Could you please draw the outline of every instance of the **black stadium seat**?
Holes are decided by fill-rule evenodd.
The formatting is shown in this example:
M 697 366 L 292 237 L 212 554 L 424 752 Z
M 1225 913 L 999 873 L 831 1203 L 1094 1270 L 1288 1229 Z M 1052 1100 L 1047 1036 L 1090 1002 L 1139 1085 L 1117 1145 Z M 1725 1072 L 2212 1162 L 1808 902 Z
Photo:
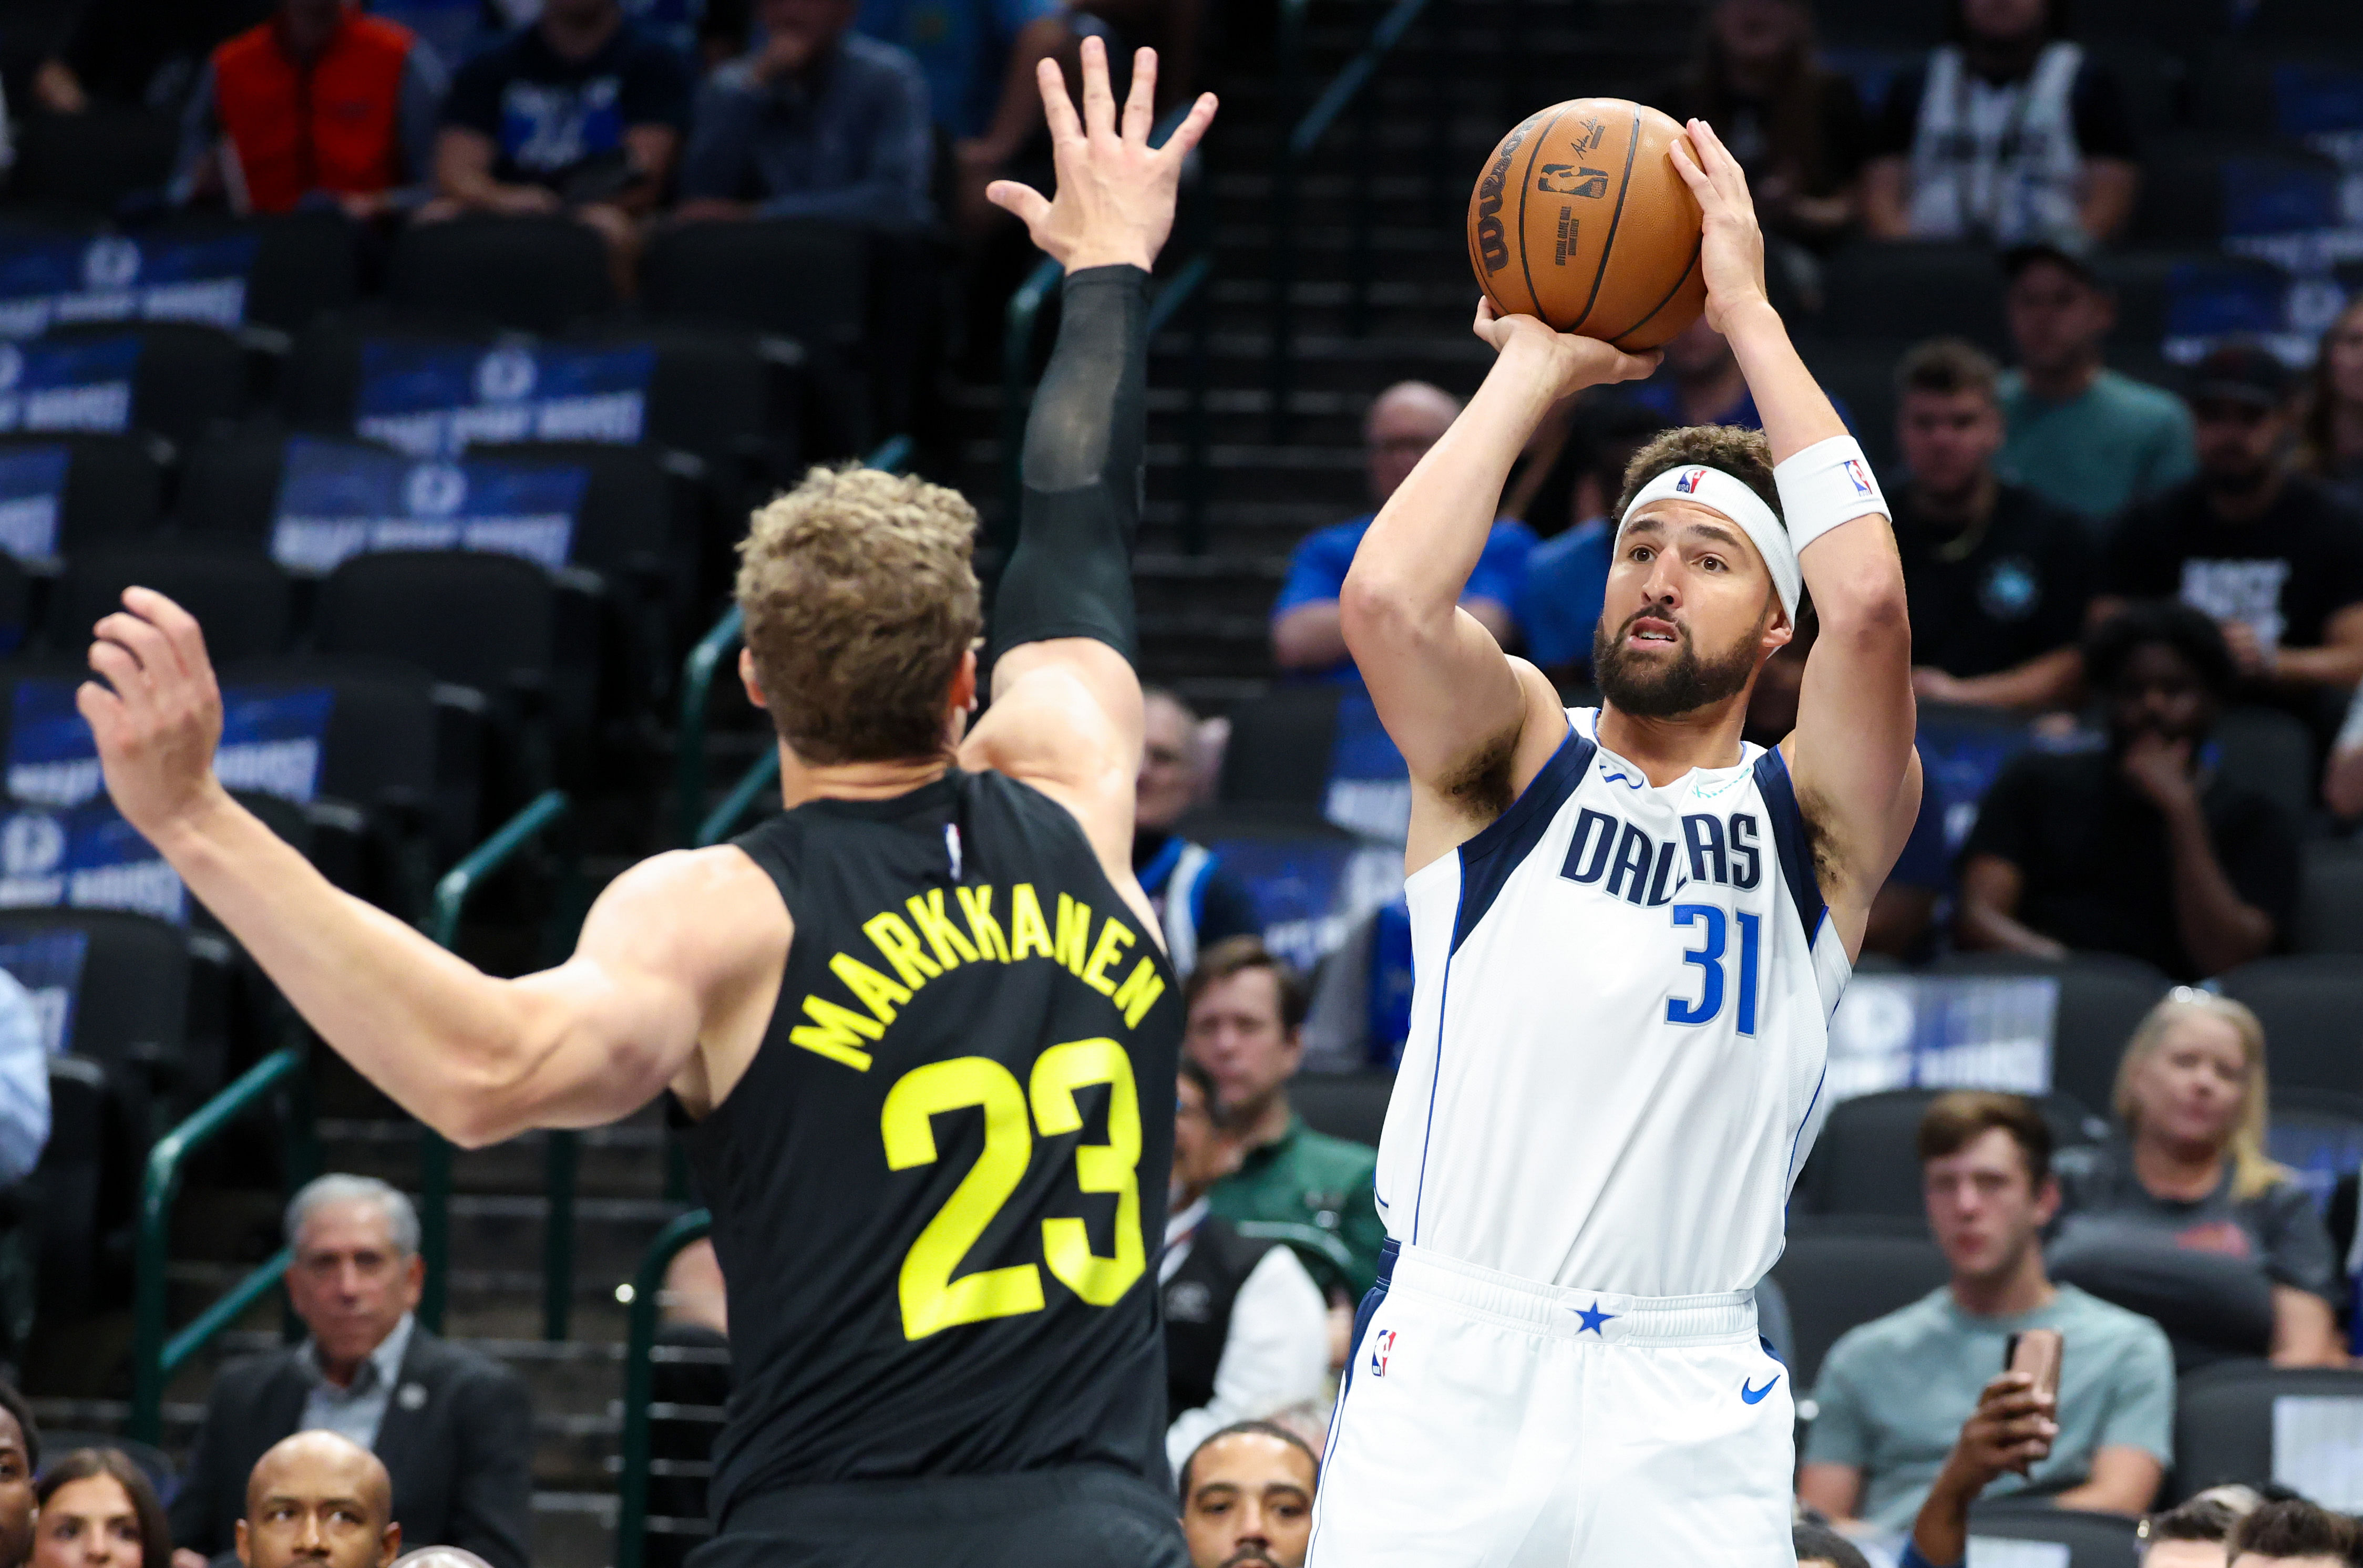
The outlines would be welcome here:
M 2266 1029 L 2269 1072 L 2273 1086 L 2356 1092 L 2358 1084 L 2357 1063 L 2363 1060 L 2363 969 L 2345 955 L 2269 957 L 2237 967 L 2221 977 L 2222 991 L 2255 1010 Z
M 1996 953 L 1958 953 L 1943 956 L 1934 966 L 1940 973 L 2056 976 L 2061 985 L 2053 1041 L 2053 1088 L 2101 1116 L 2112 1115 L 2116 1069 L 2134 1029 L 2172 986 L 2169 977 L 2147 963 L 2113 955 L 2083 954 L 2058 963 Z
M 161 517 L 170 450 L 155 437 L 139 434 L 39 433 L 0 436 L 0 460 L 28 448 L 62 447 L 67 453 L 64 488 L 58 511 L 57 553 L 68 554 L 101 544 L 136 541 L 152 536 Z
M 136 337 L 141 345 L 132 392 L 131 424 L 139 429 L 152 431 L 183 447 L 239 420 L 248 408 L 248 364 L 245 351 L 233 335 L 220 328 L 193 323 L 160 322 L 99 323 L 57 329 L 50 337 L 66 341 Z
M 1290 1081 L 1290 1105 L 1317 1132 L 1375 1146 L 1380 1139 L 1394 1080 L 1389 1073 L 1326 1074 L 1305 1073 Z
M 1809 327 L 1814 336 L 1834 337 L 1842 332 L 1848 341 L 1878 339 L 1902 344 L 1938 336 L 1960 336 L 1998 355 L 2009 348 L 2002 310 L 2001 273 L 1992 250 L 1978 246 L 1924 243 L 1858 246 L 1837 252 L 1829 261 L 1824 286 L 1827 305 Z
M 120 1228 L 132 1213 L 132 1184 L 128 1175 L 139 1154 L 132 1145 L 130 1123 L 104 1068 L 85 1056 L 69 1054 L 50 1057 L 50 1129 L 35 1172 L 12 1193 L 17 1206 L 35 1221 L 39 1320 L 65 1320 L 86 1313 L 101 1292 L 104 1236 Z
M 403 230 L 389 266 L 388 293 L 394 305 L 405 312 L 481 322 L 490 326 L 547 334 L 614 309 L 606 244 L 595 230 L 569 217 L 471 215 L 442 223 L 415 224 Z
M 361 295 L 360 245 L 362 231 L 337 211 L 309 210 L 239 219 L 191 218 L 176 220 L 156 231 L 162 237 L 200 238 L 234 233 L 253 233 L 257 242 L 245 300 L 245 320 L 248 325 L 294 334 L 321 314 L 349 308 Z
M 1924 1218 L 1920 1164 L 1915 1148 L 1917 1129 L 1928 1105 L 1943 1091 L 1931 1088 L 1907 1088 L 1856 1097 L 1834 1107 L 1798 1179 L 1792 1197 L 1792 1212 L 1827 1219 L 1866 1217 L 1908 1222 Z M 2039 1102 L 2057 1148 L 2094 1142 L 2105 1129 L 2087 1108 L 2067 1095 L 2054 1094 Z
M 2213 737 L 2222 760 L 2217 765 L 2226 780 L 2266 796 L 2280 807 L 2291 823 L 2302 824 L 2311 818 L 2318 790 L 2313 739 L 2306 725 L 2286 712 L 2247 703 L 2229 707 L 2219 718 Z
M 182 542 L 80 552 L 70 558 L 53 594 L 48 623 L 50 646 L 55 654 L 79 656 L 87 646 L 93 624 L 119 606 L 122 590 L 135 583 L 164 593 L 197 617 L 215 663 L 276 656 L 287 647 L 294 620 L 294 589 L 286 572 L 267 558 L 250 552 Z
M 2048 1542 L 2068 1548 L 2064 1561 L 2055 1555 L 2047 1558 L 2047 1568 L 2133 1568 L 2137 1550 L 2136 1520 L 2122 1515 L 2058 1508 L 2046 1499 L 2011 1507 L 2008 1498 L 1972 1511 L 1969 1526 L 1969 1554 L 1973 1561 L 1994 1562 L 2002 1554 L 1984 1543 Z
M 172 117 L 134 108 L 96 104 L 84 113 L 69 116 L 35 112 L 21 120 L 17 133 L 17 158 L 9 186 L 11 200 L 50 210 L 111 218 L 141 203 L 158 208 L 178 145 L 178 127 Z
M 2363 955 L 2363 847 L 2345 843 L 2314 843 L 2305 845 L 2302 878 L 2302 892 L 2292 946 L 2301 954 Z
M 1796 1343 L 1788 1362 L 1800 1392 L 1810 1390 L 1829 1349 L 1845 1331 L 1919 1299 L 1950 1278 L 1948 1266 L 1935 1242 L 1922 1236 L 1884 1233 L 1806 1232 L 1792 1235 L 1772 1273 L 1787 1300 Z
M 286 432 L 274 425 L 258 425 L 217 436 L 193 447 L 183 458 L 173 509 L 174 522 L 183 533 L 264 550 L 268 547 L 283 472 Z
M 1327 790 L 1341 688 L 1326 683 L 1279 688 L 1237 708 L 1232 714 L 1232 734 L 1224 756 L 1217 798 L 1226 806 L 1281 806 L 1321 810 Z
M 2351 1448 L 2356 1431 L 2363 1427 L 2363 1369 L 2273 1368 L 2259 1363 L 2221 1365 L 2182 1377 L 2178 1384 L 2171 1499 L 2178 1502 L 2213 1485 L 2235 1483 L 2261 1486 L 2285 1478 L 2291 1455 L 2275 1452 L 2276 1404 L 2285 1398 L 2324 1402 L 2289 1409 L 2292 1419 L 2311 1414 L 2332 1423 L 2345 1435 L 2329 1440 L 2342 1449 Z

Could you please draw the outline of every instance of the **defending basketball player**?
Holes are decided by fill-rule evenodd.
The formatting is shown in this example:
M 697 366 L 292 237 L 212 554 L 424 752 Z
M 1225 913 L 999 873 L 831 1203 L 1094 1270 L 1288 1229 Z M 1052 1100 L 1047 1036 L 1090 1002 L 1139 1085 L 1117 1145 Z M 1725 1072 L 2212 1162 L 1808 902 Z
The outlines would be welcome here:
M 740 554 L 746 688 L 779 729 L 785 812 L 727 846 L 660 856 L 623 874 L 596 902 L 568 964 L 514 982 L 488 977 L 392 918 L 339 892 L 226 793 L 211 771 L 221 706 L 196 624 L 162 596 L 135 588 L 99 626 L 82 697 L 114 799 L 331 1044 L 412 1113 L 463 1144 L 615 1121 L 669 1088 L 698 1122 L 690 1141 L 727 1281 L 736 1386 L 711 1484 L 721 1531 L 695 1555 L 700 1565 L 1187 1564 L 1162 1462 L 1164 1368 L 1151 1257 L 1163 1226 L 1182 1003 L 1129 857 L 1143 723 L 1129 574 L 1145 434 L 1145 276 L 1170 227 L 1181 164 L 1214 116 L 1209 94 L 1161 150 L 1148 147 L 1156 61 L 1143 50 L 1119 123 L 1100 43 L 1087 40 L 1080 118 L 1053 63 L 1041 75 L 1059 171 L 1055 201 L 1004 181 L 991 191 L 1068 270 L 1061 332 L 1028 426 L 1020 538 L 998 591 L 992 708 L 962 737 L 978 686 L 974 512 L 953 491 L 871 471 L 820 471 L 758 513 Z
M 1919 798 L 1903 576 L 1878 486 L 1765 299 L 1761 239 L 1739 167 L 1708 127 L 1695 121 L 1670 153 L 1703 206 L 1708 319 L 1731 340 L 1764 419 L 1763 434 L 1699 427 L 1659 437 L 1630 467 L 1595 660 L 1604 701 L 1598 710 L 1565 710 L 1548 682 L 1455 606 L 1513 461 L 1551 404 L 1584 387 L 1646 375 L 1654 361 L 1481 307 L 1475 328 L 1499 355 L 1481 392 L 1376 519 L 1342 597 L 1347 639 L 1414 783 L 1406 864 L 1417 980 L 1411 1034 L 1385 1125 L 1377 1183 L 1390 1259 L 1365 1305 L 1327 1454 L 1310 1562 L 1317 1567 L 1789 1563 L 1792 1410 L 1785 1369 L 1758 1344 L 1750 1289 L 1781 1253 L 1789 1185 L 1817 1129 L 1827 1021 L 1859 946 L 1869 904 L 1907 835 Z M 1771 752 L 1741 742 L 1742 719 L 1758 669 L 1792 635 L 1809 593 L 1821 620 L 1793 733 Z

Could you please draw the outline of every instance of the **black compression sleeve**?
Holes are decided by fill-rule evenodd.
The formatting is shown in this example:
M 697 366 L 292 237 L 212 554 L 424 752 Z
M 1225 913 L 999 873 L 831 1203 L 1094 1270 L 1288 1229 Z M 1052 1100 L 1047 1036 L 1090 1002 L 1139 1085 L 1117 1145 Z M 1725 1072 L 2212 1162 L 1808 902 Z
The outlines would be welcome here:
M 1024 643 L 1063 637 L 1096 638 L 1137 662 L 1137 650 L 1130 559 L 1142 506 L 1146 399 L 1146 273 L 1133 266 L 1107 266 L 1072 273 L 1065 280 L 1061 322 L 1056 345 L 1030 413 L 1023 458 L 1024 491 L 1017 541 L 1001 577 L 993 610 L 993 638 L 994 656 Z

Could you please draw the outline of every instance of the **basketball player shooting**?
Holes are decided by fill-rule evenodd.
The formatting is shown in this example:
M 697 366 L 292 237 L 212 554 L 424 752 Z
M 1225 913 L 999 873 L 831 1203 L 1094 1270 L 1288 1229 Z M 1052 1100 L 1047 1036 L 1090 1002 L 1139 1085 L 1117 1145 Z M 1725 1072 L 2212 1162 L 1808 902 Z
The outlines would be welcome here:
M 1345 635 L 1414 785 L 1406 866 L 1416 981 L 1410 1037 L 1384 1127 L 1376 1189 L 1390 1236 L 1378 1284 L 1364 1303 L 1316 1503 L 1313 1565 L 1791 1564 L 1792 1402 L 1785 1369 L 1758 1344 L 1751 1288 L 1781 1253 L 1789 1186 L 1817 1129 L 1827 1021 L 1860 944 L 1869 905 L 1908 834 L 1919 798 L 1903 582 L 1878 485 L 1765 298 L 1761 238 L 1739 166 L 1702 121 L 1670 153 L 1702 205 L 1708 318 L 1736 351 L 1765 429 L 1692 428 L 1659 436 L 1629 467 L 1595 657 L 1601 708 L 1564 710 L 1549 683 L 1455 604 L 1481 553 L 1510 466 L 1553 403 L 1587 387 L 1645 376 L 1654 361 L 1481 306 L 1475 330 L 1499 355 L 1475 399 L 1377 516 L 1343 589 Z M 1791 640 L 1808 595 L 1820 618 L 1793 734 L 1769 752 L 1740 739 L 1750 689 L 1765 659 Z
M 614 1121 L 669 1088 L 697 1122 L 690 1142 L 728 1288 L 735 1386 L 711 1483 L 721 1529 L 694 1557 L 700 1567 L 1187 1564 L 1162 1462 L 1164 1364 L 1150 1257 L 1163 1229 L 1182 1018 L 1178 988 L 1129 860 L 1143 723 L 1130 573 L 1145 431 L 1145 276 L 1170 228 L 1181 165 L 1215 115 L 1209 94 L 1160 150 L 1148 147 L 1156 61 L 1143 50 L 1119 120 L 1100 42 L 1086 40 L 1080 117 L 1054 64 L 1040 73 L 1059 175 L 1055 200 L 1004 181 L 991 191 L 1067 269 L 1061 330 L 1027 428 L 1022 527 L 995 602 L 991 709 L 974 724 L 980 591 L 970 560 L 976 514 L 951 491 L 867 470 L 819 471 L 757 513 L 741 549 L 742 677 L 778 729 L 785 812 L 723 847 L 661 855 L 624 873 L 600 897 L 567 964 L 516 981 L 490 978 L 390 916 L 340 892 L 227 795 L 211 770 L 222 712 L 198 625 L 166 598 L 137 588 L 98 626 L 81 697 L 116 804 L 244 944 L 323 1038 L 415 1116 L 464 1145 Z

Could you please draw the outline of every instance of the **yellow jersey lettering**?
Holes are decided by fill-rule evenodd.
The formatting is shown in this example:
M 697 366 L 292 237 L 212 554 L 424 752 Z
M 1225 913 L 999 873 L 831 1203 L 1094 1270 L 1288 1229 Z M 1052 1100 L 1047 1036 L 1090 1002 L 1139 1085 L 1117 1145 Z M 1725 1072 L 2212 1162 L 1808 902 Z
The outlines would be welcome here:
M 911 1000 L 912 991 L 845 953 L 838 953 L 829 961 L 829 968 L 875 1016 L 880 1024 L 892 1024 L 896 1015 L 896 1009 Z
M 903 983 L 915 990 L 942 973 L 942 968 L 921 949 L 916 936 L 900 916 L 889 911 L 879 913 L 864 923 L 863 929 L 898 975 Z
M 958 887 L 955 891 L 980 955 L 1005 964 L 1011 960 L 1007 939 L 998 920 L 992 912 L 993 890 L 991 884 L 973 887 Z
M 1144 956 L 1112 999 L 1115 1006 L 1124 1010 L 1126 1027 L 1137 1028 L 1144 1016 L 1163 993 L 1165 987 L 1150 958 Z
M 977 948 L 949 921 L 946 913 L 943 889 L 930 889 L 924 897 L 915 895 L 905 901 L 918 932 L 927 940 L 937 964 L 944 969 L 953 968 L 962 962 L 977 962 L 981 956 Z
M 1011 921 L 1011 961 L 1021 961 L 1037 953 L 1043 956 L 1053 956 L 1054 952 L 1048 925 L 1032 885 L 1021 882 L 1013 888 Z
M 1054 961 L 1063 966 L 1079 977 L 1082 976 L 1087 961 L 1092 911 L 1089 906 L 1060 893 L 1058 897 L 1058 926 Z
M 1130 946 L 1136 940 L 1134 933 L 1121 922 L 1111 916 L 1104 923 L 1096 944 L 1082 976 L 1083 981 L 1104 995 L 1112 995 L 1115 989 L 1115 981 L 1107 975 L 1108 968 L 1120 961 L 1124 948 Z
M 791 1043 L 860 1071 L 868 1071 L 872 1056 L 860 1046 L 860 1039 L 877 1040 L 882 1036 L 883 1027 L 879 1021 L 819 997 L 808 995 L 802 1005 L 811 1022 L 792 1028 L 790 1034 Z

